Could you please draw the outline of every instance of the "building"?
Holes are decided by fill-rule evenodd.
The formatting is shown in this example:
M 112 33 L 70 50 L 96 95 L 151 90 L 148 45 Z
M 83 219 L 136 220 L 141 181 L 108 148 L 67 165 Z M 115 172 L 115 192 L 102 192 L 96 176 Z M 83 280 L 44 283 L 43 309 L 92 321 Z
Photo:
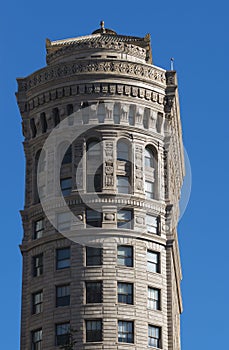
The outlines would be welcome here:
M 17 79 L 18 85 L 17 99 L 22 119 L 26 165 L 25 205 L 22 214 L 24 233 L 21 249 L 23 260 L 23 276 L 21 330 L 21 350 L 54 350 L 74 339 L 76 350 L 150 349 L 180 350 L 180 314 L 183 308 L 180 289 L 181 271 L 177 233 L 180 191 L 184 175 L 183 151 L 176 72 L 172 70 L 167 71 L 152 65 L 150 34 L 143 38 L 115 34 L 113 30 L 106 29 L 101 21 L 101 28 L 86 36 L 56 41 L 46 40 L 47 66 L 24 78 Z M 74 230 L 70 232 L 68 216 L 62 208 L 63 201 L 77 219 Z M 77 140 L 62 139 L 60 126 L 66 121 L 63 127 L 77 134 Z M 51 151 L 43 151 L 44 145 L 55 128 L 55 145 Z M 52 197 L 49 207 L 45 207 L 42 202 L 47 193 Z M 58 158 L 61 169 L 54 174 L 50 171 Z

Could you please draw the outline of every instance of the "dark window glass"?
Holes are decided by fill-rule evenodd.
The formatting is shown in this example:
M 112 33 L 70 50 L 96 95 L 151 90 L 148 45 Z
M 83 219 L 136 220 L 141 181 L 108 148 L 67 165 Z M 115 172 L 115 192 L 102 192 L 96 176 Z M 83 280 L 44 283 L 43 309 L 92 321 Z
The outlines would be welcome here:
M 119 245 L 117 249 L 118 251 L 118 265 L 126 266 L 129 267 L 133 267 L 133 248 L 132 246 L 120 245 Z
M 101 192 L 101 182 L 102 178 L 101 173 L 96 173 L 98 174 L 87 174 L 87 192 Z M 99 169 L 98 171 L 100 171 Z
M 156 348 L 161 348 L 161 328 L 156 326 L 150 325 L 148 327 L 148 346 Z
M 39 330 L 32 331 L 31 334 L 32 346 L 32 350 L 42 350 L 42 329 L 37 329 Z
M 40 117 L 42 130 L 42 133 L 45 133 L 47 130 L 47 124 L 46 117 L 45 113 L 41 113 Z
M 155 234 L 159 234 L 158 225 L 158 217 L 157 217 L 150 215 L 146 215 L 146 220 L 147 232 Z
M 124 140 L 119 140 L 117 144 L 117 159 L 123 161 L 128 161 L 129 159 L 129 147 L 127 143 L 128 142 L 122 141 Z
M 56 307 L 65 306 L 70 305 L 70 286 L 68 283 L 67 285 L 63 285 L 59 286 L 56 287 Z
M 154 166 L 154 156 L 152 150 L 148 147 L 146 147 L 145 150 L 145 167 L 148 167 L 153 168 Z
M 56 327 L 56 344 L 57 346 L 66 345 L 69 343 L 70 337 L 70 324 L 69 322 L 67 323 L 57 324 Z
M 147 271 L 152 272 L 160 273 L 160 253 L 148 250 L 147 253 Z
M 100 158 L 101 155 L 100 144 L 98 140 L 92 140 L 94 141 L 89 141 L 87 144 L 87 158 L 92 159 L 96 158 Z
M 100 320 L 86 320 L 86 342 L 98 342 L 102 341 L 102 320 L 98 319 Z
M 127 229 L 131 229 L 132 227 L 132 211 L 130 210 L 121 210 L 117 212 L 117 226 L 118 228 Z
M 130 193 L 130 190 L 129 177 L 125 176 L 117 176 L 117 187 L 118 193 L 122 193 L 126 194 Z
M 160 290 L 156 288 L 148 287 L 148 308 L 155 310 L 160 310 Z
M 102 303 L 102 282 L 100 281 L 98 282 L 86 282 L 86 303 Z
M 64 164 L 68 164 L 72 162 L 72 146 L 70 145 L 65 153 L 62 161 L 62 165 Z
M 34 314 L 38 314 L 42 312 L 43 310 L 43 291 L 39 291 L 37 292 L 32 294 L 32 313 Z
M 134 105 L 130 105 L 129 110 L 129 125 L 134 125 L 134 119 L 135 111 L 135 107 Z
M 56 126 L 60 123 L 60 119 L 59 112 L 58 108 L 54 108 L 53 111 L 53 116 L 54 126 Z
M 102 248 L 88 247 L 86 247 L 86 265 L 89 266 L 95 266 L 102 265 Z
M 42 237 L 43 236 L 44 226 L 44 219 L 41 219 L 34 222 L 34 239 L 38 239 Z
M 150 181 L 145 181 L 145 194 L 147 198 L 153 199 L 154 197 L 154 183 Z
M 131 283 L 126 283 L 118 282 L 118 302 L 121 303 L 129 304 L 133 304 L 133 284 Z
M 118 341 L 121 342 L 130 343 L 134 343 L 134 325 L 133 321 L 118 321 Z
M 102 215 L 101 213 L 94 210 L 88 209 L 86 211 L 86 224 L 88 228 L 93 227 L 101 227 L 102 225 Z
M 39 254 L 39 255 L 33 257 L 33 276 L 35 277 L 39 276 L 43 274 L 43 254 Z
M 62 269 L 70 267 L 70 247 L 66 248 L 57 249 L 56 254 L 56 268 L 58 269 Z
M 71 194 L 72 186 L 72 178 L 64 178 L 66 179 L 61 179 L 60 181 L 60 185 L 63 196 L 67 196 Z

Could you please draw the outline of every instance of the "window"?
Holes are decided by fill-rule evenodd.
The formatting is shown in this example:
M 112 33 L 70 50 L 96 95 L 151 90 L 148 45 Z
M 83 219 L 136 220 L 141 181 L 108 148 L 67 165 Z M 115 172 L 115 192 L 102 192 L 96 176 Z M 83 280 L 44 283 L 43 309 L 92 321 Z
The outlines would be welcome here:
M 43 254 L 39 254 L 39 255 L 33 257 L 33 276 L 35 277 L 39 276 L 43 274 Z
M 134 125 L 134 119 L 135 111 L 135 107 L 134 105 L 130 105 L 129 110 L 129 125 Z
M 70 145 L 66 151 L 63 158 L 62 163 L 62 165 L 71 163 L 72 161 L 72 146 Z
M 119 245 L 117 249 L 118 251 L 118 265 L 130 267 L 133 267 L 133 248 L 132 246 L 120 245 Z
M 102 282 L 100 281 L 98 282 L 86 282 L 86 303 L 102 303 Z
M 40 219 L 34 222 L 34 237 L 33 237 L 34 239 L 38 239 L 42 237 L 43 236 L 44 226 L 44 219 Z
M 102 320 L 98 319 L 100 320 L 86 320 L 86 342 L 97 342 L 102 341 Z
M 70 267 L 70 247 L 66 248 L 57 249 L 56 254 L 56 269 L 62 269 Z
M 102 248 L 88 247 L 86 247 L 86 266 L 95 266 L 102 265 Z
M 113 119 L 115 124 L 120 124 L 120 112 L 121 114 L 120 109 L 120 104 L 116 103 L 115 103 L 113 111 Z
M 160 273 L 160 254 L 157 252 L 152 251 L 148 250 L 147 253 L 147 271 L 152 272 Z
M 125 176 L 117 176 L 117 187 L 118 193 L 123 193 L 127 194 L 130 193 L 130 190 L 129 177 Z
M 133 304 L 133 284 L 131 283 L 126 283 L 118 282 L 118 302 L 121 303 L 129 304 Z
M 97 112 L 99 123 L 103 123 L 106 116 L 106 114 L 105 103 L 101 102 L 100 101 L 98 108 L 98 112 Z
M 57 346 L 66 345 L 69 343 L 70 337 L 70 324 L 68 321 L 67 323 L 57 324 L 56 327 L 56 344 Z
M 130 343 L 134 343 L 134 325 L 133 321 L 118 321 L 118 341 L 121 342 Z
M 101 179 L 102 181 L 101 173 L 96 173 L 94 174 L 87 174 L 87 192 L 101 192 Z M 100 169 L 97 170 L 100 171 Z
M 72 186 L 72 178 L 64 178 L 66 179 L 61 179 L 60 181 L 60 185 L 63 196 L 67 196 L 71 194 Z
M 57 126 L 60 122 L 60 117 L 58 108 L 54 108 L 53 111 L 53 116 L 54 126 Z
M 145 167 L 155 168 L 154 167 L 154 156 L 152 150 L 148 147 L 146 147 L 145 150 Z
M 71 226 L 71 213 L 67 212 L 62 212 L 64 213 L 58 213 L 57 216 L 57 226 L 58 230 L 62 231 L 69 230 L 70 230 Z
M 155 288 L 149 287 L 148 288 L 148 308 L 155 310 L 160 310 L 160 290 Z
M 46 117 L 45 113 L 41 113 L 40 115 L 40 119 L 41 123 L 42 133 L 45 133 L 47 130 L 47 124 Z
M 70 305 L 70 286 L 68 283 L 67 285 L 63 285 L 59 286 L 56 287 L 56 307 L 66 306 Z
M 154 186 L 153 182 L 149 181 L 145 181 L 145 194 L 147 198 L 153 199 L 154 197 L 154 188 L 153 184 Z
M 128 142 L 122 141 L 124 140 L 119 140 L 117 144 L 117 159 L 123 161 L 128 161 L 129 159 L 129 147 L 127 143 Z
M 42 290 L 37 292 L 36 292 L 32 294 L 32 313 L 34 314 L 38 314 L 42 312 L 43 310 L 43 292 Z
M 32 350 L 42 350 L 42 329 L 37 329 L 39 330 L 32 331 L 31 335 L 32 341 Z
M 117 227 L 120 228 L 127 229 L 131 229 L 132 227 L 132 222 L 131 224 L 132 216 L 132 211 L 130 210 L 121 210 L 117 212 Z
M 155 234 L 159 234 L 158 225 L 158 217 L 157 217 L 150 215 L 147 214 L 146 216 L 146 220 L 147 232 L 149 232 Z
M 87 209 L 86 212 L 86 226 L 90 228 L 91 227 L 101 227 L 102 225 L 102 216 L 101 212 L 95 211 L 96 210 Z
M 101 152 L 100 148 L 100 144 L 98 140 L 92 140 L 94 141 L 89 141 L 87 144 L 87 156 L 89 159 L 100 158 Z
M 161 328 L 156 326 L 150 325 L 148 327 L 148 346 L 154 347 L 157 348 L 161 348 Z

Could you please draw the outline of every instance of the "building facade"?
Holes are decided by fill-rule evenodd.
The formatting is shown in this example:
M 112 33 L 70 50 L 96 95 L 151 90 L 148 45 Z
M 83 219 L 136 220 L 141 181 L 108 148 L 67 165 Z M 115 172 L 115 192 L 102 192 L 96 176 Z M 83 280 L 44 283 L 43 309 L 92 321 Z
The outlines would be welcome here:
M 23 266 L 21 330 L 21 350 L 54 350 L 72 342 L 72 349 L 100 350 L 149 349 L 180 350 L 180 314 L 183 310 L 180 288 L 181 272 L 177 232 L 180 192 L 184 175 L 183 149 L 176 72 L 172 70 L 166 71 L 152 64 L 150 35 L 143 38 L 121 35 L 107 28 L 101 22 L 101 28 L 89 35 L 70 39 L 54 41 L 46 40 L 47 66 L 24 78 L 18 79 L 17 99 L 22 119 L 26 162 L 25 205 L 21 213 L 24 231 L 21 247 Z M 63 209 L 63 198 L 66 205 L 78 220 L 70 233 L 68 216 Z M 55 130 L 55 147 L 44 151 L 44 145 Z M 62 126 L 77 136 L 64 139 L 61 135 Z M 51 174 L 52 164 L 60 159 L 60 169 L 55 174 Z M 44 206 L 44 196 L 52 196 L 48 207 Z M 55 207 L 54 214 L 45 209 Z

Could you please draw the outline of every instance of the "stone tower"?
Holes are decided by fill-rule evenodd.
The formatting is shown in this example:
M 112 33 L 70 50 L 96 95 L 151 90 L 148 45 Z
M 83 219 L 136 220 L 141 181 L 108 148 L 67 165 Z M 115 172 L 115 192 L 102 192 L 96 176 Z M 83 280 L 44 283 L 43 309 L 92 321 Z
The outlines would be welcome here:
M 182 305 L 180 289 L 181 271 L 177 233 L 180 191 L 184 175 L 183 149 L 176 72 L 172 70 L 166 71 L 153 65 L 152 61 L 150 35 L 139 37 L 120 35 L 104 26 L 101 21 L 101 27 L 90 35 L 55 41 L 46 40 L 47 66 L 24 78 L 18 79 L 17 99 L 22 119 L 26 163 L 25 204 L 22 216 L 24 235 L 21 246 L 23 261 L 23 276 L 21 330 L 21 350 L 54 350 L 71 343 L 72 349 L 103 350 L 149 349 L 180 350 L 180 316 Z M 45 149 L 45 142 L 51 139 L 53 144 Z

